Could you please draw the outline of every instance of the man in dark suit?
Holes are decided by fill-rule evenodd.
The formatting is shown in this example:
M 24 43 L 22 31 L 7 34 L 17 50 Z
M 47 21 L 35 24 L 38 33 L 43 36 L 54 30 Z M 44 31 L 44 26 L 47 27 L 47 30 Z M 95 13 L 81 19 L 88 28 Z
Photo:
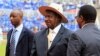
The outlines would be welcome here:
M 12 29 L 8 32 L 7 39 L 6 53 L 6 56 L 29 56 L 30 54 L 31 49 L 32 47 L 33 35 L 34 35 L 31 31 L 24 27 L 22 23 L 23 13 L 21 10 L 16 10 L 18 9 L 14 10 L 13 10 L 10 15 L 10 19 L 13 26 L 14 26 L 13 29 Z
M 53 3 L 51 4 L 49 5 L 51 6 L 41 6 L 39 9 L 40 13 L 45 16 L 45 22 L 47 26 L 47 28 L 35 34 L 33 45 L 32 47 L 31 56 L 66 56 L 67 43 L 68 39 L 72 33 L 72 32 L 64 27 L 61 23 L 67 23 L 67 19 L 62 15 L 62 6 L 58 4 Z
M 96 10 L 93 6 L 89 5 L 85 5 L 81 7 L 78 13 L 78 17 L 77 15 L 76 19 L 80 28 L 79 30 L 74 33 L 78 36 L 76 37 L 71 37 L 69 41 L 67 52 L 67 56 L 100 56 L 100 30 L 98 30 L 97 25 L 96 27 L 95 22 L 97 14 Z

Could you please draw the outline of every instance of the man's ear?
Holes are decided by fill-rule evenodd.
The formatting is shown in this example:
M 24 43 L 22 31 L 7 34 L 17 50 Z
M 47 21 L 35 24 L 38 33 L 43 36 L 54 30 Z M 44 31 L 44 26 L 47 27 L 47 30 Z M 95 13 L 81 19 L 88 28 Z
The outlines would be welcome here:
M 81 17 L 81 22 L 85 21 L 84 20 L 83 16 L 81 14 L 80 19 Z

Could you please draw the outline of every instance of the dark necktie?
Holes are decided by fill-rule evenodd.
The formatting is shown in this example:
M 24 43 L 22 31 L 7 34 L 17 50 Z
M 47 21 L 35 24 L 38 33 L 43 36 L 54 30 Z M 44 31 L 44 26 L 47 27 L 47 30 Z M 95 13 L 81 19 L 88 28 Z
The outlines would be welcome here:
M 11 36 L 10 43 L 10 56 L 15 56 L 15 35 L 17 30 L 15 29 L 14 29 Z

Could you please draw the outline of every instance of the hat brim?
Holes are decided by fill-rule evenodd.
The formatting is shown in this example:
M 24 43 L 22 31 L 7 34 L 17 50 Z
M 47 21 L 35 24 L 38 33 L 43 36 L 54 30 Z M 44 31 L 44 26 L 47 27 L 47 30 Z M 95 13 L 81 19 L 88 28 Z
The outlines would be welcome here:
M 47 16 L 46 10 L 50 10 L 55 12 L 61 16 L 62 17 L 62 21 L 63 23 L 67 23 L 68 22 L 67 18 L 63 15 L 61 14 L 63 13 L 61 13 L 55 9 L 51 7 L 47 6 L 43 6 L 39 7 L 39 10 L 41 14 L 45 16 L 46 14 Z

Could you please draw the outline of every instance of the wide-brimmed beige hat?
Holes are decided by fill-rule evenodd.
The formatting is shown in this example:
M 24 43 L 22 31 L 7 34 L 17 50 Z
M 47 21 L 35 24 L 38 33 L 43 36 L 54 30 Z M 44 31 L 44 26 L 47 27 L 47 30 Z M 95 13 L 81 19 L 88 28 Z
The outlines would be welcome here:
M 45 16 L 46 15 L 49 13 L 46 13 L 46 10 L 50 10 L 55 12 L 61 16 L 63 18 L 61 18 L 63 23 L 67 23 L 68 22 L 67 18 L 63 15 L 63 9 L 61 4 L 52 3 L 48 6 L 43 6 L 39 7 L 39 10 L 41 14 Z

